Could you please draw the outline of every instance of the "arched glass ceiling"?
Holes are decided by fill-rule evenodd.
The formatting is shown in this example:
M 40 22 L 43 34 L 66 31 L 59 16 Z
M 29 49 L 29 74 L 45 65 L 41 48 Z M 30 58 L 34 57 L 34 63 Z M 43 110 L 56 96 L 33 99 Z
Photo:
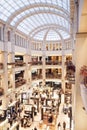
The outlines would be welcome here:
M 39 28 L 42 26 L 43 28 L 44 26 L 48 28 L 49 26 L 49 30 L 47 35 L 47 39 L 54 40 L 52 39 L 56 40 L 60 39 L 59 35 L 60 36 L 64 39 L 70 36 L 70 28 L 71 24 L 70 17 L 70 0 L 0 0 L 0 19 L 4 20 L 5 21 L 9 24 L 13 26 L 19 30 L 23 32 L 27 35 L 34 36 L 33 38 L 40 39 L 44 38 L 45 33 L 46 33 L 45 29 L 42 28 L 42 30 L 38 29 Z M 52 25 L 57 25 L 56 28 L 55 27 L 54 29 Z M 32 35 L 36 30 L 37 34 Z M 57 31 L 59 33 L 53 33 L 56 32 Z M 41 36 L 41 38 L 39 34 L 43 35 Z M 52 35 L 54 37 L 51 39 Z M 44 25 L 48 25 L 48 27 L 46 26 Z M 56 29 L 56 31 L 54 30 Z
M 56 38 L 56 40 L 61 40 L 60 35 L 59 37 L 58 33 L 53 30 L 51 30 L 47 33 L 46 40 L 48 41 L 52 40 L 53 42 Z
M 23 20 L 17 27 L 17 28 L 27 34 L 31 33 L 30 32 L 30 31 L 39 26 L 42 26 L 46 24 L 58 24 L 60 26 L 65 27 L 68 31 L 68 33 L 70 29 L 70 25 L 67 20 L 62 17 L 57 16 L 53 14 L 44 13 L 42 14 L 37 14 L 39 15 L 36 14 Z
M 46 41 L 50 41 L 50 40 L 54 41 L 57 40 L 61 40 L 61 39 L 57 32 L 54 31 L 56 30 L 51 30 L 51 28 L 48 32 L 48 29 L 46 29 L 37 33 L 36 34 L 34 37 L 34 39 L 41 40 L 43 40 L 45 38 Z M 45 34 L 46 34 L 46 35 L 45 36 Z
M 10 18 L 12 22 L 11 21 L 11 25 L 13 25 L 14 26 L 19 19 L 20 21 L 20 18 L 26 16 L 26 15 L 31 16 L 33 14 L 40 13 L 44 13 L 42 12 L 47 13 L 51 13 L 51 12 L 55 13 L 55 14 L 66 18 L 69 19 L 69 15 L 68 15 L 64 12 L 60 10 L 59 11 L 57 6 L 57 8 L 54 8 L 54 6 L 49 8 L 49 6 L 45 7 L 38 7 L 40 6 L 36 7 L 30 8 L 24 11 L 23 9 L 23 12 L 19 13 L 21 14 L 16 15 L 16 17 L 14 17 Z

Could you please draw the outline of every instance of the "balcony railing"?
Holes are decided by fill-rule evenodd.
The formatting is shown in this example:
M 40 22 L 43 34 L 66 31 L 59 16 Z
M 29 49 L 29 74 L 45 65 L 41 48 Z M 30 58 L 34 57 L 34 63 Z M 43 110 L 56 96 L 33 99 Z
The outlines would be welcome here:
M 32 60 L 31 65 L 42 65 L 42 61 L 33 61 Z
M 41 74 L 39 75 L 34 75 L 32 76 L 32 80 L 37 80 L 42 79 L 42 75 Z
M 60 61 L 46 61 L 46 65 L 61 65 L 63 63 Z
M 15 63 L 13 62 L 9 63 L 7 63 L 9 69 L 10 68 L 14 68 L 15 67 Z
M 18 61 L 16 62 L 15 63 L 15 67 L 22 67 L 26 65 L 26 63 L 22 61 Z
M 25 84 L 26 84 L 26 80 L 22 78 L 21 78 L 15 81 L 15 88 L 17 88 Z
M 46 61 L 46 65 L 61 65 L 63 63 L 60 61 Z M 32 62 L 28 62 L 28 64 L 35 65 L 42 65 L 43 64 L 42 61 L 30 61 Z
M 46 78 L 49 79 L 61 79 L 62 78 L 62 74 L 58 75 L 52 74 L 46 74 Z

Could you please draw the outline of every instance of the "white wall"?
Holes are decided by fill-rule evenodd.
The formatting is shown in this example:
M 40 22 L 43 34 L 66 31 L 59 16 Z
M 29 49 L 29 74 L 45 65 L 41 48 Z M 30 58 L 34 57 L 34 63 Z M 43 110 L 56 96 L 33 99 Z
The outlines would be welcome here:
M 80 92 L 81 92 L 80 89 L 80 81 L 81 81 L 79 73 L 81 66 L 86 65 L 87 65 L 87 34 L 77 34 L 76 42 L 76 46 L 75 55 L 74 54 L 76 61 L 75 60 L 76 64 L 76 80 L 74 92 L 75 92 L 75 110 L 74 115 L 75 113 L 74 117 L 75 115 L 75 130 L 87 130 L 87 115 L 85 110 L 83 110 L 84 105 L 83 104 Z

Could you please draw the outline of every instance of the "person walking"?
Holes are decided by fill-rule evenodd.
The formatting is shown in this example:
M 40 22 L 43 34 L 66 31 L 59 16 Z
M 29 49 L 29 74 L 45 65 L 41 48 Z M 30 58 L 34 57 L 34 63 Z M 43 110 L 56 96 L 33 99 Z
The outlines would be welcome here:
M 58 124 L 58 130 L 60 130 L 61 126 L 60 121 Z
M 66 122 L 64 120 L 63 125 L 63 130 L 67 129 L 66 128 Z

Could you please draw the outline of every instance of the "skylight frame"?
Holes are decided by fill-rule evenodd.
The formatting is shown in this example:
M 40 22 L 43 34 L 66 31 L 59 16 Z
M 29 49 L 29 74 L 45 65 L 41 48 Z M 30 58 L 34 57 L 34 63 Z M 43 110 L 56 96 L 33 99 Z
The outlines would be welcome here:
M 1 2 L 0 0 L 0 14 L 1 12 L 0 19 L 1 19 L 5 21 L 7 21 L 14 12 L 17 12 L 16 16 L 12 19 L 11 25 L 16 27 L 16 23 L 21 17 L 25 16 L 29 13 L 31 14 L 32 12 L 36 12 L 37 16 L 37 22 L 35 22 L 34 18 L 36 18 L 36 15 L 31 16 L 28 18 L 32 21 L 29 21 L 27 18 L 23 20 L 17 25 L 17 29 L 23 32 L 27 35 L 32 31 L 30 30 L 34 30 L 34 28 L 38 27 L 42 25 L 42 26 L 46 24 L 58 24 L 63 27 L 66 26 L 66 29 L 70 31 L 70 25 L 71 25 L 68 20 L 64 19 L 61 17 L 57 18 L 59 17 L 53 14 L 49 15 L 49 12 L 45 14 L 46 13 L 42 13 L 42 15 L 37 14 L 38 9 L 40 11 L 44 10 L 45 11 L 62 12 L 62 14 L 63 16 L 65 12 L 64 12 L 60 10 L 55 9 L 57 8 L 53 8 L 49 6 L 50 7 L 42 7 L 38 6 L 37 8 L 33 8 L 20 13 L 21 14 L 18 14 L 20 9 L 21 8 L 26 7 L 26 8 L 31 5 L 34 4 L 40 4 L 40 3 L 56 5 L 57 7 L 57 5 L 66 10 L 69 14 L 70 10 L 69 0 L 61 0 L 63 1 L 59 0 L 31 0 L 33 1 L 25 0 L 26 1 L 22 0 L 9 0 L 11 1 L 6 0 L 2 0 Z M 27 32 L 27 25 L 29 29 Z M 65 13 L 66 17 L 68 17 L 67 13 L 66 15 Z M 61 35 L 64 35 L 62 32 Z M 27 23 L 28 21 L 29 23 L 29 24 Z M 41 16 L 40 18 L 38 17 Z M 66 36 L 66 33 L 65 34 Z

